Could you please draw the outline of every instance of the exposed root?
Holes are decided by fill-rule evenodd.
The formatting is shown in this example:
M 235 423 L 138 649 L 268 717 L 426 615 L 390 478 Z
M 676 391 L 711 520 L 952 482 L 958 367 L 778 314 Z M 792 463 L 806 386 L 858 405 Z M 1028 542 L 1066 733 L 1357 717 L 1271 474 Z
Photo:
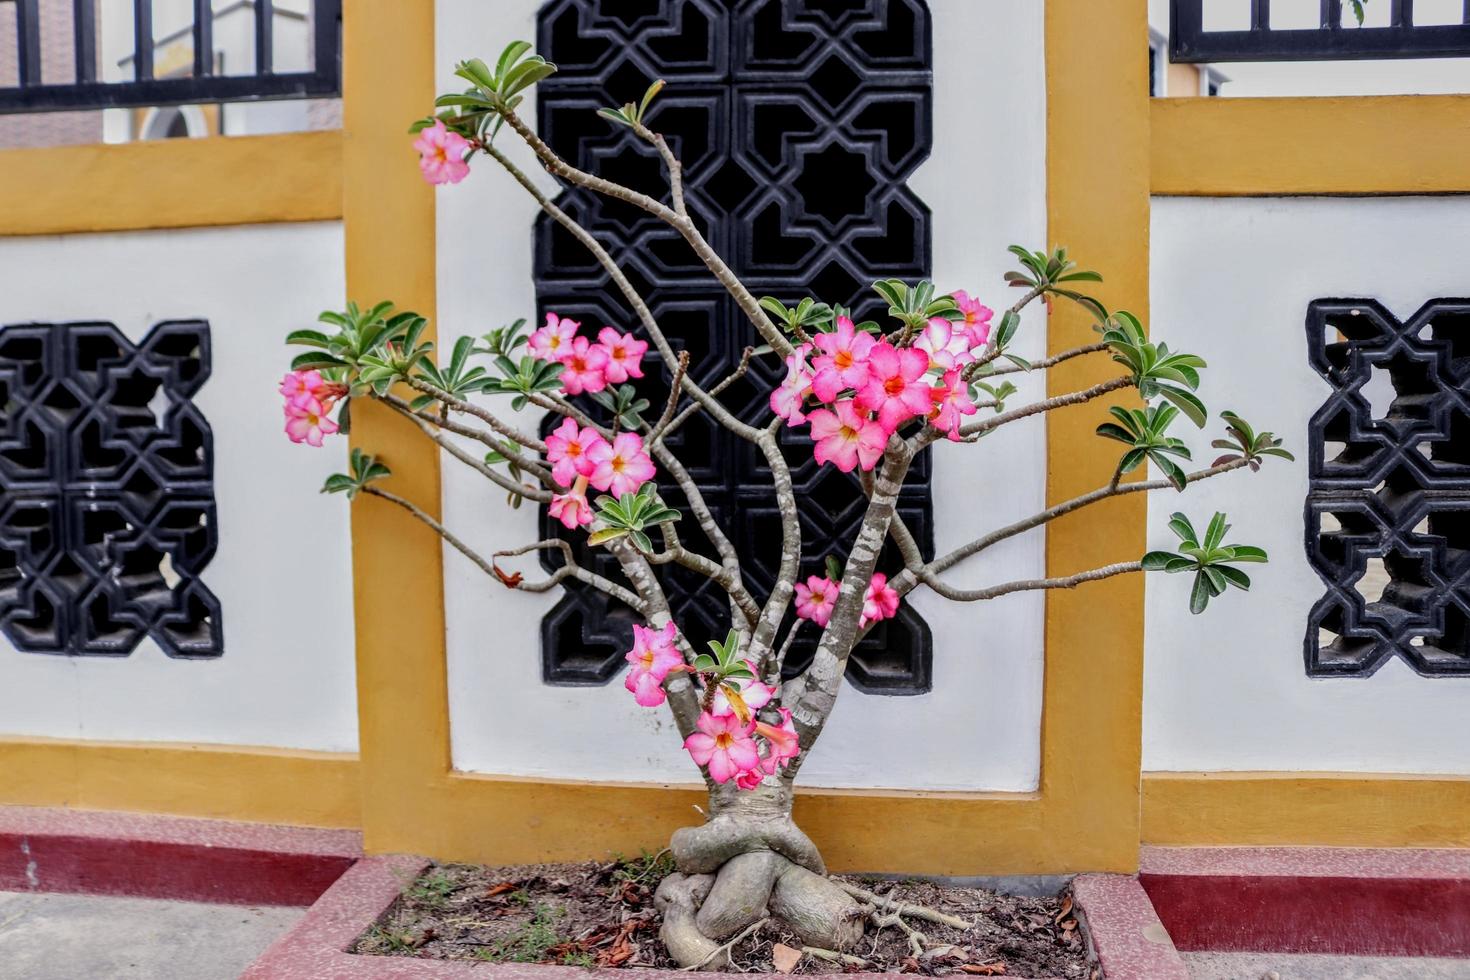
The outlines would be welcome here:
M 705 960 L 693 966 L 683 968 L 687 971 L 699 970 L 722 953 L 727 957 L 735 946 L 756 932 L 762 927 L 772 920 L 768 917 L 762 917 L 727 942 L 716 949 Z
M 863 967 L 868 966 L 868 961 L 860 957 L 854 955 L 823 948 L 810 946 L 803 946 L 800 951 L 804 954 L 828 961 L 850 966 Z
M 914 904 L 899 904 L 892 910 L 895 914 L 923 920 L 962 930 L 969 930 L 975 924 L 967 920 Z M 877 908 L 887 909 L 890 899 L 887 895 L 881 897 L 872 892 L 844 882 L 835 883 L 850 895 Z
M 925 950 L 926 936 L 906 923 L 898 912 L 894 912 L 883 915 L 875 911 L 869 914 L 869 919 L 877 928 L 894 927 L 898 928 L 904 932 L 915 957 L 921 956 Z
M 741 794 L 736 805 L 713 797 L 713 814 L 703 826 L 681 829 L 674 834 L 670 849 L 679 870 L 665 879 L 655 895 L 655 905 L 663 915 L 662 938 L 671 955 L 685 969 L 719 970 L 729 967 L 732 947 L 770 918 L 812 947 L 842 952 L 857 943 L 862 935 L 867 910 L 825 875 L 825 866 L 813 842 L 789 819 L 789 795 L 757 792 Z

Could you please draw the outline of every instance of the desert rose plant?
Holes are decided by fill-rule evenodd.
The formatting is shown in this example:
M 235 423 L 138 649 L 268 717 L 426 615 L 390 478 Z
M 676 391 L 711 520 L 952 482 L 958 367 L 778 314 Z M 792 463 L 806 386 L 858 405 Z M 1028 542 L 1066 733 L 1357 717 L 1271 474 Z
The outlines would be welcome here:
M 1005 277 L 1021 298 L 998 316 L 967 292 L 939 293 L 932 283 L 874 282 L 889 321 L 855 322 L 850 311 L 807 297 L 754 297 L 705 239 L 685 205 L 680 161 L 644 119 L 662 84 L 634 103 L 601 111 L 612 126 L 626 127 L 656 150 L 666 170 L 668 191 L 656 198 L 579 169 L 556 154 L 516 113 L 524 92 L 556 69 L 517 41 L 492 66 L 471 59 L 456 69 L 468 88 L 438 98 L 439 113 L 412 126 L 424 178 L 436 184 L 460 182 L 478 158 L 491 160 L 592 253 L 626 301 L 634 326 L 594 328 L 553 314 L 529 332 L 523 322 L 456 343 L 446 359 L 435 357 L 422 317 L 381 304 L 322 314 L 327 331 L 297 330 L 287 341 L 303 347 L 281 385 L 289 438 L 315 446 L 349 426 L 353 401 L 372 398 L 412 421 L 447 454 L 503 490 L 516 507 L 527 500 L 614 557 L 618 581 L 579 564 L 568 540 L 543 540 L 482 557 L 431 516 L 382 485 L 391 463 L 354 450 L 349 472 L 330 477 L 324 490 L 383 498 L 403 508 L 508 588 L 542 593 L 572 579 L 628 605 L 644 620 L 633 628 L 625 687 L 640 706 L 670 710 L 689 755 L 710 788 L 706 823 L 675 832 L 670 847 L 677 869 L 657 890 L 664 942 L 680 964 L 709 969 L 727 966 L 733 938 L 773 916 L 815 949 L 839 952 L 855 944 L 867 924 L 909 928 L 901 919 L 938 913 L 877 909 L 872 895 L 828 879 L 818 848 L 791 820 L 793 785 L 834 707 L 853 646 L 919 587 L 965 603 L 1025 590 L 1060 589 L 1143 570 L 1194 573 L 1191 607 L 1197 613 L 1229 587 L 1250 587 L 1238 564 L 1266 561 L 1262 549 L 1227 543 L 1225 517 L 1217 513 L 1198 531 L 1182 513 L 1170 519 L 1180 547 L 1066 575 L 964 590 L 945 581 L 945 572 L 999 542 L 1112 496 L 1186 486 L 1288 454 L 1277 439 L 1227 412 L 1220 456 L 1205 468 L 1187 473 L 1190 451 L 1168 431 L 1181 417 L 1203 428 L 1208 413 L 1196 393 L 1204 361 L 1150 340 L 1136 316 L 1104 306 L 1080 290 L 1101 276 L 1077 267 L 1062 249 L 1041 253 L 1013 246 L 1021 268 Z M 968 445 L 1017 420 L 1129 391 L 1136 407 L 1115 406 L 1098 435 L 1121 443 L 1119 463 L 1097 489 L 926 560 L 895 506 L 916 455 L 940 439 Z M 704 388 L 604 245 L 547 197 L 493 142 L 506 128 L 559 180 L 634 205 L 673 227 L 749 318 L 751 343 L 736 371 Z M 712 514 L 669 439 L 698 412 L 755 447 L 769 468 L 781 523 L 780 575 L 764 596 L 749 586 L 733 538 Z M 805 553 L 788 461 L 777 443 L 783 426 L 804 433 L 817 463 L 857 475 L 868 500 L 860 529 L 841 555 Z M 1029 364 L 1011 350 L 1023 308 L 1036 301 L 1080 303 L 1097 319 L 1096 341 Z M 689 636 L 674 619 L 658 570 L 674 564 L 713 581 L 730 600 L 727 636 Z M 1093 387 L 1012 407 L 1015 376 L 1081 357 L 1112 358 L 1118 375 Z M 784 361 L 786 378 L 771 394 L 769 420 L 751 425 L 722 404 L 721 395 L 758 357 Z M 820 636 L 811 666 L 783 681 L 786 654 L 803 628 Z M 543 551 L 560 554 L 551 577 L 533 582 L 504 564 Z M 551 424 L 527 430 L 496 405 L 549 412 Z M 904 564 L 891 578 L 876 570 L 879 552 L 891 539 Z M 1123 480 L 1148 462 L 1162 477 Z M 657 478 L 679 488 L 675 500 L 662 497 Z

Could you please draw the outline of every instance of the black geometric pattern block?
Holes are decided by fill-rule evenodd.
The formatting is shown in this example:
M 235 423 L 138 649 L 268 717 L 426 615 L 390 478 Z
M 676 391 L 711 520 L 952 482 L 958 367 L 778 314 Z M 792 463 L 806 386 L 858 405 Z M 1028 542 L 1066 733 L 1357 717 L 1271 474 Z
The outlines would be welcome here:
M 1396 655 L 1424 676 L 1470 676 L 1470 424 L 1470 299 L 1433 299 L 1403 323 L 1372 299 L 1323 299 L 1310 304 L 1306 321 L 1311 367 L 1334 388 L 1310 422 L 1309 475 L 1305 541 L 1308 559 L 1328 589 L 1311 611 L 1305 642 L 1306 673 L 1316 676 L 1368 676 Z M 1375 412 L 1363 388 L 1377 375 L 1391 382 L 1394 396 L 1386 411 Z M 1369 600 L 1361 588 L 1363 576 L 1380 562 L 1388 580 L 1379 597 Z
M 637 100 L 655 78 L 669 81 L 648 119 L 683 160 L 687 202 L 704 234 L 757 296 L 814 297 L 856 308 L 858 320 L 884 314 L 869 284 L 879 278 L 921 279 L 930 269 L 930 214 L 905 183 L 930 150 L 932 115 L 931 33 L 924 0 L 551 0 L 540 11 L 538 48 L 560 71 L 538 87 L 538 131 L 561 155 L 591 171 L 667 200 L 665 177 L 653 148 L 594 114 L 597 108 Z M 691 375 L 707 386 L 728 375 L 755 334 L 742 314 L 674 230 L 639 209 L 570 187 L 557 202 L 603 242 L 650 305 L 674 347 L 691 351 Z M 781 534 L 767 469 L 754 448 L 698 417 L 669 439 L 724 528 L 745 557 L 747 585 L 762 599 L 775 580 Z M 572 586 L 542 624 L 543 678 L 552 684 L 603 684 L 617 676 L 634 616 L 593 590 Z M 591 334 L 608 322 L 627 330 L 632 313 L 585 249 L 543 214 L 535 229 L 535 274 L 539 309 L 578 319 Z M 802 507 L 804 579 L 855 536 L 863 505 L 855 478 L 815 464 L 805 431 L 784 430 L 783 439 Z M 919 694 L 931 688 L 932 642 L 928 625 L 905 603 L 899 616 L 880 625 L 854 652 L 847 677 L 861 690 L 889 694 Z M 723 635 L 729 612 L 723 592 L 701 577 L 676 568 L 663 576 L 679 619 L 696 641 Z M 785 369 L 766 357 L 720 397 L 746 420 L 769 419 L 767 397 Z M 899 509 L 927 555 L 933 552 L 928 453 L 916 463 Z M 649 399 L 661 406 L 670 374 L 655 356 L 645 361 Z M 788 676 L 809 664 L 818 631 L 807 628 L 787 661 Z M 581 539 L 543 515 L 544 533 Z M 606 570 L 612 561 L 601 549 L 581 557 Z M 701 546 L 703 537 L 691 519 L 681 534 Z M 902 567 L 895 553 L 879 564 L 891 574 Z M 663 491 L 675 506 L 685 502 L 671 483 Z
M 172 658 L 218 657 L 223 651 L 220 602 L 197 577 L 215 553 L 218 533 L 213 486 L 212 435 L 208 424 L 191 399 L 210 374 L 210 332 L 206 321 L 159 322 L 136 347 L 111 323 L 20 324 L 0 327 L 0 631 L 17 651 L 123 657 L 149 636 Z

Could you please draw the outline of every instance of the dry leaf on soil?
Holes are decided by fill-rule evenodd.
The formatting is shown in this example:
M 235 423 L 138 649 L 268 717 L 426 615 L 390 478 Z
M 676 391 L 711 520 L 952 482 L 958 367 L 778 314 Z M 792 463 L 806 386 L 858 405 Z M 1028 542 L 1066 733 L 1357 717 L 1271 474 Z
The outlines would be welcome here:
M 792 972 L 799 963 L 803 955 L 801 951 L 781 943 L 776 943 L 772 948 L 772 961 L 775 968 L 779 973 L 788 974 Z
M 967 974 L 986 976 L 1002 976 L 1006 974 L 1006 967 L 1003 961 L 995 961 L 990 963 L 980 964 L 962 964 L 960 970 Z

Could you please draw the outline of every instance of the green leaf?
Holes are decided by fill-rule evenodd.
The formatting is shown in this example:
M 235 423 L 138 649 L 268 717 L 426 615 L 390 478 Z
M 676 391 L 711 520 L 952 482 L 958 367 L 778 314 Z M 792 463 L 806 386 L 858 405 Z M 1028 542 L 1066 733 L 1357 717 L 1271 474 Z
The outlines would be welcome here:
M 327 477 L 321 491 L 323 493 L 334 493 L 354 490 L 358 484 L 353 478 L 343 474 L 333 474 Z
M 1203 545 L 1206 550 L 1217 548 L 1223 540 L 1229 526 L 1225 522 L 1225 514 L 1221 512 L 1216 512 L 1209 523 L 1204 536 Z
M 346 362 L 324 353 L 313 351 L 308 351 L 293 358 L 290 366 L 292 371 L 319 370 L 350 366 Z
M 592 532 L 588 538 L 588 544 L 594 546 L 600 545 L 620 538 L 630 533 L 626 528 L 614 527 L 608 527 Z
M 1142 566 L 1145 571 L 1157 571 L 1165 569 L 1169 563 L 1177 558 L 1173 553 L 1165 551 L 1152 551 L 1145 554 L 1141 561 Z
M 1237 562 L 1264 563 L 1269 560 L 1266 551 L 1259 547 L 1243 545 L 1234 545 L 1229 547 L 1232 554 L 1230 559 Z
M 1183 389 L 1165 386 L 1160 386 L 1157 393 L 1178 407 L 1180 411 L 1200 428 L 1204 427 L 1208 419 L 1208 415 L 1205 405 L 1198 397 Z
M 1197 615 L 1203 612 L 1207 606 L 1210 598 L 1209 586 L 1202 570 L 1195 578 L 1190 597 L 1190 612 Z
M 835 556 L 830 555 L 825 558 L 824 562 L 826 574 L 829 579 L 834 582 L 841 582 L 843 575 L 843 569 L 841 564 Z
M 308 329 L 291 331 L 287 336 L 285 342 L 289 345 L 307 346 L 325 349 L 329 346 L 330 340 L 325 333 Z
M 1231 585 L 1244 591 L 1248 591 L 1251 583 L 1246 573 L 1226 565 L 1215 566 L 1216 571 Z

